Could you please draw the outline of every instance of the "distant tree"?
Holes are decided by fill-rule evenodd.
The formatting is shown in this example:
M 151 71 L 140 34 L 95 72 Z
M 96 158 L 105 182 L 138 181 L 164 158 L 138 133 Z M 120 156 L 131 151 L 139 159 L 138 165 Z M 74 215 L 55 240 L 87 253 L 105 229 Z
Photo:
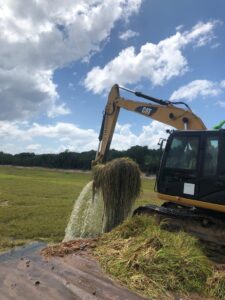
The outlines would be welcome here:
M 78 163 L 79 169 L 86 170 L 91 169 L 91 163 L 95 158 L 95 156 L 96 152 L 92 150 L 91 151 L 83 152 L 78 155 Z
M 148 147 L 146 146 L 134 146 L 127 150 L 127 156 L 131 158 L 138 163 L 141 168 L 145 167 L 144 166 L 145 158 L 146 155 L 148 155 Z
M 9 165 L 13 164 L 13 156 L 12 154 L 8 154 L 3 152 L 0 152 L 0 164 L 2 165 L 6 165 L 10 164 Z
M 126 151 L 120 151 L 113 149 L 111 149 L 108 154 L 107 156 L 107 160 L 109 161 L 114 159 L 127 156 L 127 155 Z
M 0 152 L 0 164 L 3 165 L 9 164 L 9 165 L 32 166 L 37 166 L 51 168 L 74 169 L 78 169 L 87 170 L 91 169 L 91 162 L 95 159 L 96 151 L 93 150 L 79 153 L 66 150 L 58 154 L 40 154 L 28 153 L 26 152 L 13 155 L 2 152 Z M 148 174 L 156 173 L 159 164 L 160 156 L 160 151 L 158 150 L 150 149 L 146 146 L 134 146 L 129 149 L 125 151 L 120 151 L 113 149 L 109 151 L 107 159 L 108 161 L 116 158 L 123 157 L 129 157 L 138 163 L 141 170 Z
M 22 153 L 14 155 L 14 164 L 16 165 L 29 166 L 33 166 L 34 161 L 35 157 L 35 154 L 33 153 Z

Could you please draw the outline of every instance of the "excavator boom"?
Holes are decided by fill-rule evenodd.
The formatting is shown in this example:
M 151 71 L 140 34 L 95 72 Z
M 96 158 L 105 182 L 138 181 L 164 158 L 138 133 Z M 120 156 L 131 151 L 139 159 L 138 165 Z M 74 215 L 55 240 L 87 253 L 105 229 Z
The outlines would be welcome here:
M 108 151 L 109 150 L 113 135 L 118 117 L 121 108 L 138 113 L 144 116 L 160 122 L 173 127 L 179 130 L 206 130 L 206 127 L 201 119 L 197 116 L 189 109 L 185 109 L 175 106 L 172 102 L 154 98 L 150 96 L 145 95 L 139 92 L 134 92 L 135 95 L 157 103 L 157 104 L 136 101 L 124 98 L 120 96 L 119 87 L 117 84 L 112 87 L 108 97 L 108 101 L 105 108 L 102 124 L 99 137 L 99 146 L 94 163 L 105 162 Z

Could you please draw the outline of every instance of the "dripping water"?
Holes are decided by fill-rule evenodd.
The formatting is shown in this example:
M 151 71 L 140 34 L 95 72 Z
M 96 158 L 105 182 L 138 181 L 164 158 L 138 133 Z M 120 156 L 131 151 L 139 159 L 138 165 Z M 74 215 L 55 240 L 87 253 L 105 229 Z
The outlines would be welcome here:
M 84 187 L 80 194 L 75 202 L 65 233 L 64 242 L 75 239 L 80 238 L 87 238 L 99 236 L 102 232 L 103 222 L 103 201 L 101 193 L 99 191 L 95 193 L 94 198 L 93 197 L 92 190 L 93 186 L 93 182 L 91 181 Z

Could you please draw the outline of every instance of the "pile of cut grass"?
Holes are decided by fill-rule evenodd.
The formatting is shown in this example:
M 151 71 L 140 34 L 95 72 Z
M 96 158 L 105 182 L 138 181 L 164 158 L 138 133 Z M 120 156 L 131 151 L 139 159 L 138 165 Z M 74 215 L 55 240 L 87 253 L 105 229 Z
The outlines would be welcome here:
M 225 270 L 215 272 L 213 264 L 207 258 L 203 253 L 200 245 L 196 239 L 183 232 L 173 233 L 163 230 L 156 224 L 154 219 L 146 216 L 138 216 L 129 219 L 109 233 L 103 235 L 95 251 L 95 253 L 103 269 L 110 275 L 129 288 L 151 299 L 174 299 L 174 294 L 188 295 L 194 293 L 207 297 L 215 297 L 212 299 L 224 299 L 225 291 Z
M 93 168 L 93 186 L 94 194 L 96 189 L 101 191 L 104 204 L 103 232 L 108 232 L 118 225 L 122 223 L 125 218 L 131 213 L 132 207 L 136 199 L 140 195 L 141 187 L 141 175 L 140 170 L 137 164 L 132 160 L 128 158 L 119 158 L 111 161 L 105 165 L 98 165 Z
M 224 300 L 225 298 L 225 268 L 223 265 L 223 268 L 219 269 L 216 268 L 216 269 L 211 277 L 208 279 L 207 284 L 207 290 L 210 296 L 214 297 L 215 299 L 219 299 Z

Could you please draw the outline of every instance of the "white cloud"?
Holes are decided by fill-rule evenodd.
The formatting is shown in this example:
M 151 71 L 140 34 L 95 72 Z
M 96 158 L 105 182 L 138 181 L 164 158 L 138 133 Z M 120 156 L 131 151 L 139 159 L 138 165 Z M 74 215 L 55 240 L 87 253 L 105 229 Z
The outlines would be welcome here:
M 4 151 L 14 153 L 29 151 L 39 153 L 46 153 L 50 152 L 55 153 L 68 149 L 71 151 L 79 152 L 97 149 L 98 141 L 98 133 L 92 129 L 83 129 L 71 123 L 58 123 L 51 125 L 41 125 L 36 123 L 32 124 L 26 124 L 19 122 L 12 122 L 0 121 L 0 137 L 2 142 L 1 144 L 0 151 Z M 124 150 L 136 145 L 147 146 L 150 148 L 158 148 L 157 144 L 160 137 L 167 137 L 166 130 L 172 128 L 156 121 L 152 121 L 149 125 L 143 126 L 140 132 L 136 135 L 132 130 L 132 126 L 129 124 L 122 124 L 124 125 L 117 124 L 111 147 L 118 150 Z
M 225 108 L 225 101 L 218 101 L 217 103 L 220 107 Z
M 60 101 L 56 86 L 53 82 L 53 75 L 55 70 L 64 66 L 76 60 L 81 59 L 98 50 L 101 42 L 107 39 L 116 21 L 125 16 L 126 20 L 134 13 L 138 12 L 141 4 L 142 0 L 113 0 L 109 1 L 91 0 L 67 0 L 63 1 L 27 0 L 19 1 L 5 0 L 0 7 L 0 97 L 1 101 L 0 106 L 0 120 L 10 120 L 21 119 L 29 117 L 36 113 L 42 112 L 46 112 L 51 116 L 68 113 L 69 109 L 63 104 Z
M 223 88 L 225 88 L 225 80 L 223 80 L 220 82 L 220 86 Z
M 25 148 L 29 151 L 35 151 L 36 152 L 41 149 L 41 145 L 39 144 L 30 144 Z
M 185 33 L 184 31 L 184 39 L 186 39 L 186 43 L 190 43 L 188 42 L 191 41 L 195 43 L 194 46 L 197 47 L 201 47 L 211 42 L 215 37 L 213 30 L 216 24 L 217 25 L 221 22 L 217 21 L 213 21 L 211 22 L 204 23 L 200 22 L 194 26 L 190 32 L 186 31 Z
M 176 76 L 180 76 L 188 70 L 188 63 L 182 51 L 189 44 L 197 47 L 204 46 L 212 40 L 214 36 L 214 30 L 218 22 L 216 21 L 212 21 L 207 23 L 198 23 L 189 31 L 179 32 L 161 41 L 157 44 L 147 43 L 141 47 L 139 52 L 136 52 L 135 47 L 129 47 L 121 51 L 119 55 L 102 68 L 98 66 L 94 67 L 87 75 L 84 81 L 85 87 L 97 94 L 109 89 L 114 83 L 125 84 L 134 84 L 140 82 L 141 79 L 146 78 L 154 85 L 163 85 L 170 79 Z
M 11 138 L 12 138 L 16 140 L 25 139 L 27 139 L 27 135 L 24 134 L 25 131 L 22 131 L 20 128 L 20 126 L 23 126 L 24 128 L 23 124 L 19 124 L 15 122 L 1 121 L 0 122 L 0 137 L 2 140 L 2 141 L 4 140 L 2 139 L 7 140 Z M 1 144 L 4 144 L 3 141 Z
M 148 125 L 143 126 L 140 133 L 135 135 L 132 131 L 131 125 L 130 124 L 126 124 L 122 125 L 117 124 L 114 136 L 113 137 L 111 148 L 122 150 L 125 150 L 131 147 L 136 145 L 145 146 L 147 145 L 150 149 L 154 149 L 159 147 L 158 144 L 160 138 L 167 138 L 168 134 L 166 133 L 166 129 L 171 129 L 171 127 L 154 120 Z
M 124 41 L 126 41 L 131 38 L 135 37 L 139 35 L 139 33 L 129 29 L 130 30 L 128 30 L 124 32 L 120 33 L 119 38 Z
M 0 120 L 13 120 L 18 118 L 23 119 L 29 118 L 31 114 L 33 114 L 41 112 L 46 109 L 49 115 L 54 111 L 63 114 L 69 113 L 69 109 L 65 107 L 65 104 L 58 104 L 58 95 L 56 91 L 56 85 L 52 82 L 53 71 L 37 71 L 33 73 L 23 68 L 15 68 L 7 70 L 0 69 L 0 96 L 1 100 L 0 105 Z M 61 109 L 64 108 L 64 111 Z
M 180 25 L 176 26 L 176 29 L 175 27 L 176 31 L 181 31 L 184 27 L 184 25 L 182 24 L 181 23 Z
M 122 5 L 126 8 L 125 9 L 123 13 L 123 18 L 124 16 L 127 22 L 128 20 L 128 18 L 133 14 L 138 12 L 140 8 L 142 1 L 143 0 L 124 0 Z
M 223 80 L 220 84 L 216 82 L 214 82 L 207 80 L 194 80 L 188 84 L 179 88 L 178 90 L 174 91 L 170 97 L 170 100 L 174 100 L 185 99 L 188 101 L 192 101 L 198 97 L 212 96 L 216 96 L 220 94 L 222 92 L 221 87 L 223 87 Z
M 0 137 L 2 142 L 1 144 L 0 151 L 6 149 L 5 145 L 11 145 L 11 148 L 7 147 L 7 151 L 14 153 L 29 150 L 33 152 L 57 152 L 63 148 L 72 150 L 80 152 L 92 149 L 97 149 L 98 139 L 98 133 L 91 129 L 83 129 L 71 123 L 57 123 L 53 125 L 41 125 L 36 123 L 30 124 L 24 124 L 20 122 L 16 122 L 0 121 Z
M 70 113 L 70 109 L 66 107 L 66 105 L 67 104 L 63 103 L 59 105 L 55 105 L 53 102 L 53 104 L 47 113 L 48 117 L 53 118 L 60 115 L 66 115 Z

